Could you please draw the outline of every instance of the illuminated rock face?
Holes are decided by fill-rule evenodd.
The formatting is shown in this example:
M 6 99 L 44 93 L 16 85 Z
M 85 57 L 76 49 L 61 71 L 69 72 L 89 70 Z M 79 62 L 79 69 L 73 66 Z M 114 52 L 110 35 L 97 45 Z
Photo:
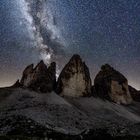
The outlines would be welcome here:
M 117 81 L 112 81 L 111 84 L 111 92 L 110 96 L 113 101 L 119 104 L 123 103 L 121 104 L 127 104 L 131 103 L 132 100 L 130 95 L 128 87 L 128 83 L 126 82 L 125 82 L 121 84 Z
M 88 68 L 84 62 L 82 62 L 82 60 L 79 55 L 74 55 L 70 60 L 66 66 L 65 66 L 60 75 L 58 79 L 57 86 L 57 91 L 60 95 L 65 96 L 78 97 L 85 96 L 89 96 L 91 92 L 91 83 L 90 74 Z
M 40 60 L 40 64 L 39 62 L 38 65 L 34 68 L 33 69 L 33 64 L 28 66 L 27 67 L 24 71 L 23 74 L 22 78 L 20 82 L 23 87 L 26 87 L 36 91 L 45 92 L 50 92 L 55 89 L 54 88 L 56 83 L 56 64 L 54 62 L 50 64 L 50 65 L 47 69 L 47 67 L 42 60 L 41 62 Z
M 120 104 L 129 104 L 133 101 L 132 100 L 131 96 L 129 92 L 128 82 L 126 78 L 120 73 L 112 68 L 112 67 L 107 64 L 103 66 L 102 66 L 101 70 L 97 75 L 94 82 L 95 85 L 94 86 L 96 94 L 96 96 L 98 96 L 104 99 L 112 100 L 114 102 Z

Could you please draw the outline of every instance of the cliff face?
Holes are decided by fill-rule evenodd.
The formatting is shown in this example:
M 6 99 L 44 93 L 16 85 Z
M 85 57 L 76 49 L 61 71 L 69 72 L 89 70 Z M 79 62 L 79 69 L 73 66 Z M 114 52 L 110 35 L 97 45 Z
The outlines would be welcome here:
M 20 82 L 23 87 L 26 87 L 36 91 L 45 92 L 50 92 L 55 89 L 54 88 L 56 83 L 56 75 L 55 77 L 56 71 L 56 64 L 54 62 L 50 64 L 50 65 L 47 69 L 47 67 L 44 63 L 43 61 L 40 61 L 35 68 L 33 68 L 33 64 L 28 66 L 27 67 L 24 71 L 23 74 L 22 78 Z
M 74 55 L 66 65 L 62 71 L 58 79 L 57 86 L 57 93 L 58 93 L 65 96 L 70 96 L 75 97 L 86 96 L 90 95 L 91 91 L 91 82 L 89 70 L 85 63 L 82 60 L 79 55 Z
M 120 73 L 107 64 L 101 67 L 101 70 L 97 75 L 94 82 L 95 85 L 94 86 L 97 97 L 98 96 L 104 99 L 106 99 L 114 101 L 115 103 L 122 104 L 129 104 L 133 101 L 132 100 L 129 90 L 128 86 L 128 82 L 126 78 Z
M 27 66 L 23 72 L 22 78 L 20 82 L 22 86 L 23 85 L 25 87 L 31 86 L 30 85 L 33 79 L 33 74 L 34 68 L 32 67 L 34 67 L 32 63 L 31 65 Z

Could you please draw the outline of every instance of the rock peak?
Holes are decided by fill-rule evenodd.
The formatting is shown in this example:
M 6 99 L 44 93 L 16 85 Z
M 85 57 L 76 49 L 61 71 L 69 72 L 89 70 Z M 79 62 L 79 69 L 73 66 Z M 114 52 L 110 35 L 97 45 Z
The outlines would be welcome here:
M 70 61 L 71 60 L 82 60 L 80 56 L 81 55 L 75 54 L 71 57 Z
M 45 65 L 44 61 L 43 60 L 39 60 L 41 61 L 36 65 Z
M 34 64 L 32 64 L 28 65 L 25 69 L 24 72 L 29 71 L 31 72 L 34 68 Z
M 114 68 L 107 64 L 106 64 L 101 67 L 101 70 L 97 75 L 94 81 L 94 87 L 96 95 L 97 96 L 102 97 L 100 98 L 111 100 L 119 104 L 130 104 L 132 101 L 131 95 L 130 95 L 128 86 L 128 82 L 126 78 L 119 72 L 114 69 Z
M 82 61 L 82 57 L 81 59 L 80 55 L 76 54 L 74 54 L 71 58 L 69 62 L 70 63 L 71 63 L 75 62 L 76 64 L 79 63 L 84 63 Z
M 49 67 L 56 67 L 56 63 L 54 62 L 52 62 Z
M 26 69 L 24 70 L 22 78 L 20 82 L 23 87 L 29 88 L 35 91 L 46 92 L 50 92 L 55 89 L 54 88 L 56 83 L 56 66 L 55 62 L 51 63 L 51 64 L 47 69 L 47 67 L 43 61 L 42 60 L 35 66 L 37 67 L 33 68 L 33 64 L 26 67 Z
M 75 54 L 76 55 L 73 55 L 69 62 L 66 65 L 60 74 L 59 79 L 58 77 L 57 88 L 57 92 L 62 95 L 67 96 L 78 97 L 82 96 L 86 96 L 90 95 L 91 91 L 91 82 L 89 70 L 85 63 L 84 63 L 79 55 Z
M 36 64 L 35 70 L 45 72 L 47 71 L 47 66 L 42 59 L 37 65 Z
M 103 65 L 101 67 L 101 71 L 97 74 L 98 78 L 99 76 L 102 77 L 106 78 L 110 78 L 110 80 L 115 80 L 120 82 L 121 83 L 126 82 L 124 81 L 128 81 L 127 80 L 124 75 L 120 73 L 120 72 L 116 70 L 108 64 Z M 95 79 L 97 80 L 96 77 Z
M 101 70 L 106 71 L 110 71 L 115 69 L 108 64 L 106 64 L 101 66 Z

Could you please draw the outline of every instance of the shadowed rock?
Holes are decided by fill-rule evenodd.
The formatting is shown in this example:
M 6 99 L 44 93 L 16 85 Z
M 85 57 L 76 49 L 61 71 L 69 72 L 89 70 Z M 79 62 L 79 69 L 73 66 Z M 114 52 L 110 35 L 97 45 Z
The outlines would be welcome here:
M 23 74 L 20 82 L 22 86 L 27 87 L 29 87 L 33 79 L 33 77 L 34 67 L 33 69 L 34 65 L 32 64 L 28 66 L 27 66 L 23 72 Z
M 21 87 L 21 84 L 19 80 L 18 80 L 10 87 L 14 88 L 18 88 Z
M 75 97 L 86 96 L 90 95 L 91 91 L 91 82 L 89 70 L 85 63 L 82 60 L 79 55 L 73 55 L 73 56 L 70 60 L 66 65 L 62 71 L 58 79 L 57 88 L 57 93 L 58 93 L 65 96 L 70 96 Z
M 96 96 L 98 96 L 104 99 L 107 99 L 115 102 L 119 104 L 130 104 L 132 101 L 131 95 L 130 95 L 128 86 L 128 82 L 126 78 L 119 72 L 112 68 L 110 65 L 106 64 L 101 67 L 101 70 L 97 75 L 94 81 L 94 86 L 96 94 Z
M 129 86 L 129 90 L 132 97 L 134 101 L 140 102 L 140 91 L 137 90 L 131 86 Z
M 20 82 L 23 87 L 26 87 L 36 91 L 45 92 L 50 92 L 55 89 L 54 88 L 56 83 L 56 64 L 54 62 L 50 64 L 50 65 L 47 69 L 47 67 L 44 63 L 43 61 L 40 61 L 35 68 L 33 68 L 33 64 L 28 66 L 24 71 L 23 74 L 21 81 L 22 82 Z

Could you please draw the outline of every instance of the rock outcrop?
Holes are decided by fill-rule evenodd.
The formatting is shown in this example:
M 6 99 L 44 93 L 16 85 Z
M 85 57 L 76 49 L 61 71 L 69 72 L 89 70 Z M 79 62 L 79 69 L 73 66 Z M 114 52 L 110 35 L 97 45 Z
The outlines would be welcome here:
M 89 96 L 91 92 L 91 80 L 89 70 L 85 63 L 82 60 L 79 55 L 73 55 L 73 56 L 68 63 L 64 68 L 61 73 L 58 79 L 57 86 L 57 93 L 58 93 L 63 96 L 79 97 L 84 96 Z
M 46 92 L 52 92 L 50 91 L 54 90 L 56 83 L 56 64 L 54 62 L 50 64 L 50 65 L 47 69 L 47 67 L 44 63 L 43 61 L 39 61 L 41 62 L 34 68 L 33 64 L 30 65 L 24 70 L 22 78 L 20 82 L 23 87 L 26 87 L 31 89 L 35 91 Z
M 131 86 L 129 86 L 129 90 L 132 97 L 134 101 L 140 102 L 140 91 L 137 90 Z
M 109 65 L 107 64 L 101 67 L 101 70 L 97 75 L 94 82 L 95 86 L 94 84 L 95 91 L 97 96 L 101 97 L 103 99 L 107 99 L 119 104 L 130 104 L 132 101 L 132 99 L 129 91 L 128 82 L 126 78 L 119 72 L 117 71 Z

